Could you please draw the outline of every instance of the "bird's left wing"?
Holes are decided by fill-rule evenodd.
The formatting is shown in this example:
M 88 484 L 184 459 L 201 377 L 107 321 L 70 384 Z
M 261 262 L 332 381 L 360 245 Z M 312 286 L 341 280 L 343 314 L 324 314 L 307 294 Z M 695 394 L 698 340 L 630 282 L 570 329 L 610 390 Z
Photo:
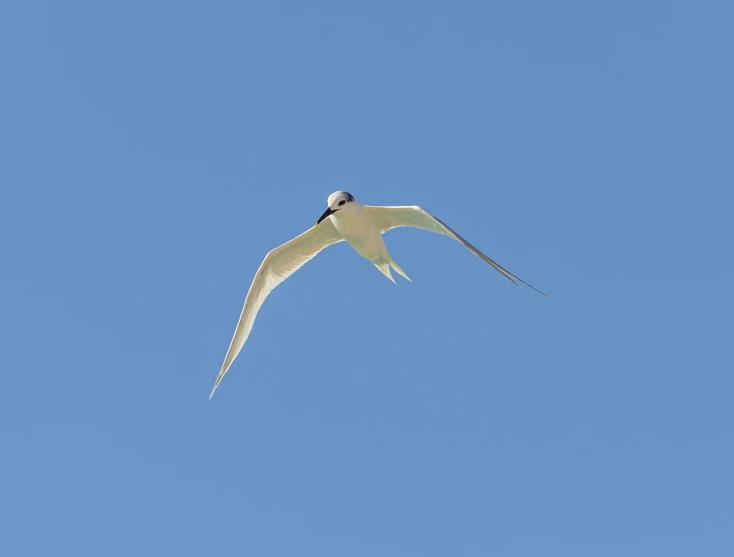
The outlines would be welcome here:
M 221 381 L 243 346 L 252 329 L 257 313 L 271 291 L 326 247 L 344 240 L 329 218 L 286 243 L 272 250 L 268 253 L 260 266 L 248 292 L 236 329 L 223 363 L 209 398 L 211 399 Z
M 367 206 L 366 209 L 371 216 L 373 221 L 383 233 L 396 227 L 412 227 L 422 229 L 453 238 L 461 243 L 471 252 L 485 261 L 509 280 L 518 286 L 517 280 L 544 296 L 549 296 L 513 274 L 483 253 L 443 222 L 427 211 L 418 206 Z

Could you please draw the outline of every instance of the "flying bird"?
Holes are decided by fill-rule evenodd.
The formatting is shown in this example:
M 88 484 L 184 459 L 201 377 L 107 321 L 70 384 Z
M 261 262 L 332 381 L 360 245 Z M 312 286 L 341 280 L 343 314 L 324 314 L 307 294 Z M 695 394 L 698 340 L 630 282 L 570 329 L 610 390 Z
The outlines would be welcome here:
M 211 398 L 249 336 L 258 311 L 272 290 L 328 246 L 345 241 L 361 256 L 373 263 L 379 271 L 394 283 L 391 268 L 410 282 L 408 276 L 389 254 L 382 237 L 385 232 L 397 227 L 412 227 L 426 230 L 452 238 L 462 243 L 466 248 L 489 264 L 517 286 L 522 283 L 544 296 L 549 296 L 511 273 L 480 251 L 438 218 L 418 206 L 375 206 L 363 205 L 347 192 L 338 190 L 328 197 L 326 210 L 311 229 L 269 252 L 261 264 L 250 287 L 233 337 L 209 398 Z

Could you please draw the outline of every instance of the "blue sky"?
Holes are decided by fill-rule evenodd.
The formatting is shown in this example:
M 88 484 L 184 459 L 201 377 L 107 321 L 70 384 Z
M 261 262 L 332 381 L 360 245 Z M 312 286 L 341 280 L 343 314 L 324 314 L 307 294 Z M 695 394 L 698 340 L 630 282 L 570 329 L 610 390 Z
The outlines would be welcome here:
M 504 556 L 734 555 L 734 357 L 732 353 L 734 94 L 731 2 L 312 2 L 36 1 L 5 1 L 0 8 L 0 246 L 0 334 L 0 551 L 3 555 Z M 260 313 L 251 337 L 211 402 L 208 397 L 255 270 L 268 250 L 313 225 L 330 193 L 342 188 L 368 204 L 421 204 L 517 275 L 553 296 L 552 301 L 511 284 L 455 242 L 422 231 L 400 229 L 385 236 L 390 252 L 414 281 L 394 285 L 343 243 L 325 251 L 271 294 Z

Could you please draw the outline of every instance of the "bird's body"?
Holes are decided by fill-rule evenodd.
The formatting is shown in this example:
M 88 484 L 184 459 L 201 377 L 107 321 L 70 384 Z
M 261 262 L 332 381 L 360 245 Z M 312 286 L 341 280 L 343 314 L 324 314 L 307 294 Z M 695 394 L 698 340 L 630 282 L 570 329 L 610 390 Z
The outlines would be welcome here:
M 334 226 L 344 239 L 358 254 L 372 262 L 380 262 L 387 252 L 382 234 L 370 217 L 369 213 L 365 210 L 365 206 L 355 200 L 338 212 L 330 216 Z
M 358 254 L 371 262 L 384 274 L 395 283 L 390 272 L 390 266 L 407 279 L 410 280 L 389 254 L 382 235 L 383 231 L 372 207 L 366 206 L 355 200 L 344 205 L 342 209 L 329 216 L 334 226 L 344 239 Z
M 277 286 L 323 249 L 335 243 L 346 241 L 358 254 L 371 262 L 394 283 L 391 268 L 406 279 L 411 280 L 389 254 L 384 242 L 383 233 L 393 228 L 405 226 L 419 228 L 450 237 L 462 243 L 465 247 L 491 265 L 517 286 L 519 281 L 540 293 L 546 295 L 511 273 L 489 258 L 433 215 L 417 206 L 385 207 L 363 205 L 347 192 L 338 191 L 328 197 L 327 209 L 314 227 L 268 253 L 257 272 L 247 295 L 238 324 L 211 394 L 211 397 L 244 344 L 252 328 L 256 315 L 268 294 Z

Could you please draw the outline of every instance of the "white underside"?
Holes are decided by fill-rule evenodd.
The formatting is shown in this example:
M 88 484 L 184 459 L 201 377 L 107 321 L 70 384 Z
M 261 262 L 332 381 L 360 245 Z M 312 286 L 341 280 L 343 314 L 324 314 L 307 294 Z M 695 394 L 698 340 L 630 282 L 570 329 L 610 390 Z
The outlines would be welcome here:
M 399 274 L 410 281 L 410 279 L 392 258 L 386 248 L 382 235 L 383 229 L 373 213 L 368 211 L 365 206 L 357 203 L 352 203 L 344 210 L 338 211 L 329 217 L 336 229 L 350 246 L 361 256 L 372 262 L 386 277 L 395 282 L 390 270 L 391 266 Z

